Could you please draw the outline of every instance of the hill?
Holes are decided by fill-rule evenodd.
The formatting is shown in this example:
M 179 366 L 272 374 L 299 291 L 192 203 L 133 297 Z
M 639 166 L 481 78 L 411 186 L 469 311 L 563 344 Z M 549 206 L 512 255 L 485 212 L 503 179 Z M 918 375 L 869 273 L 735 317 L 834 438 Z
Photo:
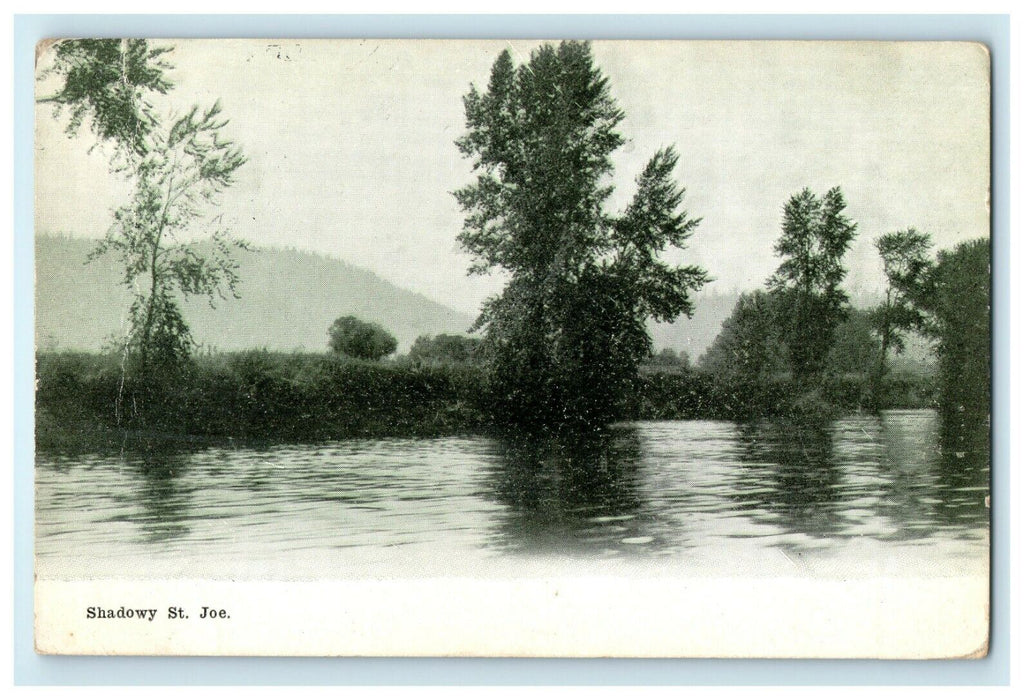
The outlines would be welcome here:
M 405 352 L 419 334 L 464 333 L 472 324 L 473 318 L 418 294 L 401 289 L 366 270 L 337 259 L 294 250 L 262 249 L 236 254 L 240 267 L 239 299 L 219 300 L 213 310 L 204 299 L 193 299 L 185 305 L 185 314 L 196 340 L 202 347 L 226 351 L 250 349 L 326 351 L 327 330 L 336 317 L 349 314 L 382 325 L 398 338 L 400 352 Z M 121 272 L 114 257 L 109 254 L 87 265 L 84 261 L 96 242 L 86 239 L 39 235 L 36 240 L 36 340 L 38 348 L 95 351 L 123 333 L 129 294 L 121 284 Z
M 195 339 L 204 348 L 230 351 L 257 348 L 287 351 L 324 351 L 327 347 L 327 329 L 337 316 L 352 315 L 381 324 L 399 339 L 399 352 L 406 352 L 416 337 L 423 334 L 466 333 L 474 318 L 390 283 L 370 271 L 334 258 L 297 250 L 259 249 L 238 253 L 241 299 L 219 300 L 213 310 L 202 298 L 189 301 L 184 309 Z M 123 333 L 129 295 L 120 282 L 121 272 L 113 256 L 105 256 L 88 265 L 84 263 L 95 242 L 89 239 L 39 235 L 36 240 L 36 341 L 39 348 L 95 351 Z M 664 348 L 688 352 L 694 362 L 712 342 L 737 301 L 739 292 L 701 292 L 692 319 L 682 317 L 672 324 L 649 323 L 656 352 Z

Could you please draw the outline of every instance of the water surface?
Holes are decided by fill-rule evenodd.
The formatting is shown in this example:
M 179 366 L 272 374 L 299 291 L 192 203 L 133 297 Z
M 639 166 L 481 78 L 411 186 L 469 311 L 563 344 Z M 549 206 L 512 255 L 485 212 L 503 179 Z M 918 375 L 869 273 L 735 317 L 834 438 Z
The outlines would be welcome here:
M 620 573 L 633 569 L 675 575 L 956 575 L 988 571 L 988 462 L 986 449 L 957 449 L 944 439 L 934 411 L 894 411 L 808 426 L 770 420 L 748 423 L 704 421 L 645 422 L 615 426 L 592 439 L 565 440 L 486 436 L 339 441 L 321 444 L 81 453 L 41 452 L 37 455 L 36 573 L 45 579 L 103 576 L 297 579 L 319 577 L 529 574 L 553 572 Z

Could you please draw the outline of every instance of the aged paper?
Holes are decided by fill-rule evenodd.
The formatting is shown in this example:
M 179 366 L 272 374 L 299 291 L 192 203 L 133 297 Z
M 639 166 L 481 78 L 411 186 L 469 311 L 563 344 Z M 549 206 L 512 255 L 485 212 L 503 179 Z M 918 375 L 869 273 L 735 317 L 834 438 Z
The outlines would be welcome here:
M 959 42 L 184 40 L 63 39 L 38 45 L 36 128 L 36 649 L 45 654 L 882 658 L 983 657 L 989 637 L 989 252 L 990 56 L 983 45 Z

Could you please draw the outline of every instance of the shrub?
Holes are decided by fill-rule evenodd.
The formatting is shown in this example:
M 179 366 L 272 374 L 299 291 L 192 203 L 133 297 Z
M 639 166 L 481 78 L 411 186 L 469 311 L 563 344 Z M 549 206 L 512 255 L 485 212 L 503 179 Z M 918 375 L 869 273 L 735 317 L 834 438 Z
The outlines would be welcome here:
M 397 347 L 397 340 L 378 324 L 363 321 L 353 316 L 345 316 L 335 320 L 328 331 L 330 337 L 329 346 L 335 352 L 352 357 L 369 360 L 378 360 L 394 352 Z

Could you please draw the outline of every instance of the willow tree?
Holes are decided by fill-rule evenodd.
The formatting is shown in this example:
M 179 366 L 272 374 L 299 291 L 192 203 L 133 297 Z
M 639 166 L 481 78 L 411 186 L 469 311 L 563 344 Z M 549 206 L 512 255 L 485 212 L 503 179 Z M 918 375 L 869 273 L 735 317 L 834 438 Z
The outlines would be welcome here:
M 239 148 L 221 134 L 226 124 L 218 102 L 205 111 L 196 105 L 179 119 L 162 120 L 152 100 L 174 87 L 165 72 L 172 68 L 166 57 L 173 47 L 155 46 L 143 39 L 78 39 L 58 41 L 53 47 L 53 63 L 39 74 L 42 80 L 57 79 L 60 87 L 37 101 L 54 106 L 55 117 L 67 113 L 66 133 L 72 138 L 88 123 L 98 145 L 109 145 L 111 175 L 127 179 L 133 188 L 128 202 L 114 210 L 112 225 L 90 255 L 90 261 L 110 251 L 118 257 L 123 269 L 123 282 L 132 294 L 125 350 L 144 377 L 159 369 L 181 367 L 192 351 L 192 338 L 179 305 L 182 299 L 199 295 L 213 303 L 215 298 L 235 294 L 238 267 L 231 256 L 232 248 L 247 246 L 227 233 L 213 212 L 219 194 L 233 183 L 236 172 L 246 161 Z M 188 240 L 205 237 L 210 243 L 205 252 Z
M 658 151 L 637 178 L 637 190 L 628 207 L 614 215 L 604 206 L 611 193 L 612 153 L 625 142 L 616 129 L 624 117 L 610 93 L 608 81 L 595 66 L 589 43 L 563 42 L 557 47 L 545 44 L 534 51 L 526 64 L 515 67 L 507 49 L 496 58 L 485 93 L 473 87 L 464 99 L 467 131 L 456 143 L 464 156 L 472 160 L 476 181 L 454 193 L 466 216 L 458 242 L 475 257 L 471 273 L 505 272 L 509 281 L 502 292 L 485 301 L 475 327 L 485 329 L 485 349 L 497 418 L 530 426 L 594 426 L 616 417 L 621 400 L 634 388 L 639 364 L 652 350 L 645 322 L 650 318 L 670 322 L 693 311 L 692 296 L 708 279 L 699 266 L 672 266 L 661 258 L 666 248 L 682 246 L 699 222 L 680 211 L 684 191 L 672 180 L 678 157 L 672 147 Z
M 828 353 L 833 345 L 836 327 L 846 318 L 848 297 L 840 286 L 846 273 L 842 260 L 856 234 L 856 224 L 843 214 L 846 204 L 840 188 L 834 187 L 820 198 L 807 188 L 789 199 L 783 208 L 782 233 L 774 249 L 784 259 L 767 283 L 775 306 L 779 333 L 787 348 L 788 356 L 795 378 L 803 385 L 811 384 L 823 369 Z
M 134 186 L 130 202 L 114 211 L 114 223 L 91 255 L 91 259 L 112 251 L 123 266 L 123 283 L 132 293 L 126 346 L 143 376 L 157 369 L 170 370 L 183 365 L 193 350 L 192 338 L 178 301 L 198 294 L 213 304 L 215 298 L 236 293 L 238 265 L 231 255 L 232 247 L 246 247 L 245 243 L 230 236 L 216 217 L 207 225 L 202 218 L 217 202 L 217 196 L 234 181 L 236 171 L 247 161 L 239 148 L 220 134 L 227 121 L 221 118 L 221 108 L 218 102 L 204 112 L 195 106 L 166 131 L 153 131 L 145 152 L 133 166 Z M 188 238 L 202 232 L 210 243 L 210 250 L 203 253 Z

